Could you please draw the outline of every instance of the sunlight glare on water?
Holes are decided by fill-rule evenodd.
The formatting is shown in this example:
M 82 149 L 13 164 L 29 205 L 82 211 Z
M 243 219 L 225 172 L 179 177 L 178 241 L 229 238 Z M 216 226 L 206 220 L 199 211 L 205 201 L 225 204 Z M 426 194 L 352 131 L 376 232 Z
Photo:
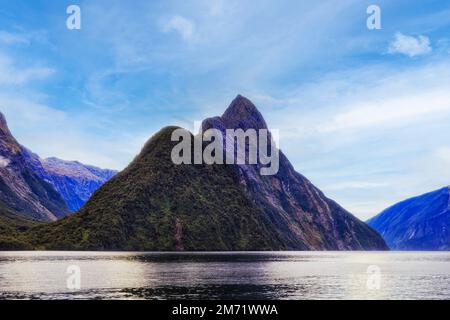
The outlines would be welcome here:
M 113 252 L 0 252 L 0 298 L 7 299 L 214 299 L 450 299 L 450 253 L 446 252 L 241 252 L 219 253 L 155 253 Z M 81 289 L 71 291 L 67 286 L 67 268 L 73 265 L 80 267 Z M 368 287 L 368 279 L 374 275 L 367 271 L 372 265 L 380 273 L 375 275 L 379 281 L 379 287 Z

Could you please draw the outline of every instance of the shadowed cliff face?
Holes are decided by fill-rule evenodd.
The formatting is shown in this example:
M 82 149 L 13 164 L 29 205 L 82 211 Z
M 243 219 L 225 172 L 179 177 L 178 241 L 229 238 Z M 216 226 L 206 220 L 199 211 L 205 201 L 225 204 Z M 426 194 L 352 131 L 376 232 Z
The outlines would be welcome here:
M 370 225 L 380 233 L 392 249 L 401 250 L 450 250 L 450 187 L 447 187 L 416 197 L 403 201 L 388 208 L 367 222 Z
M 70 213 L 65 202 L 56 190 L 52 186 L 37 175 L 25 158 L 25 150 L 15 139 L 11 134 L 3 114 L 0 113 L 0 201 L 3 206 L 20 213 L 25 216 L 38 220 L 51 221 Z
M 262 164 L 252 165 L 234 165 L 235 169 L 239 178 L 239 182 L 244 188 L 247 194 L 265 213 L 275 228 L 278 235 L 289 249 L 306 250 L 383 250 L 388 248 L 378 233 L 352 215 L 333 201 L 325 197 L 323 193 L 302 175 L 296 172 L 284 154 L 280 150 L 280 168 L 277 174 L 270 176 L 261 176 L 259 170 Z M 237 96 L 222 116 L 206 119 L 202 125 L 203 132 L 212 128 L 221 130 L 225 136 L 225 129 L 267 129 L 267 125 L 260 113 L 251 101 L 241 96 Z

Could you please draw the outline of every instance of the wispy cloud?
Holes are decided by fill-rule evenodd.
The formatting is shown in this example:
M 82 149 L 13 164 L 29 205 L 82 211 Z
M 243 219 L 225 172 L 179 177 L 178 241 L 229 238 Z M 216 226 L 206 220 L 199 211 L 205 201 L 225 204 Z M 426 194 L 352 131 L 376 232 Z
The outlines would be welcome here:
M 167 33 L 173 31 L 177 32 L 185 41 L 189 41 L 193 38 L 195 29 L 195 23 L 191 20 L 179 15 L 176 15 L 169 18 L 163 20 L 162 25 L 162 30 Z
M 280 129 L 282 148 L 297 169 L 308 177 L 328 195 L 362 218 L 369 218 L 389 205 L 406 198 L 449 183 L 450 175 L 443 174 L 448 152 L 440 146 L 449 144 L 445 137 L 450 119 L 450 94 L 447 87 L 450 82 L 450 64 L 441 60 L 408 68 L 385 65 L 368 66 L 323 74 L 312 82 L 279 92 L 280 99 L 259 91 L 250 95 L 261 108 L 271 127 Z M 418 161 L 422 154 L 425 158 Z
M 30 81 L 35 80 L 44 79 L 54 74 L 55 70 L 51 68 L 45 67 L 21 67 L 17 66 L 13 60 L 9 57 L 5 55 L 0 53 L 0 85 L 21 85 L 25 84 Z
M 395 39 L 391 43 L 389 47 L 388 52 L 392 54 L 402 54 L 406 55 L 410 57 L 414 57 L 427 54 L 433 51 L 430 43 L 430 39 L 428 37 L 421 35 L 417 36 L 417 37 L 405 35 L 399 32 L 395 34 Z
M 87 133 L 85 127 L 94 127 L 98 120 L 83 112 L 76 114 L 69 113 L 50 106 L 42 97 L 33 96 L 21 97 L 11 94 L 0 94 L 0 110 L 5 114 L 10 128 L 18 141 L 43 157 L 55 156 L 67 160 L 76 160 L 106 168 L 121 169 L 125 167 L 132 158 L 132 154 L 136 155 L 151 133 L 143 135 L 133 135 L 126 132 L 113 132 L 113 134 L 104 131 L 98 134 Z
M 206 0 L 205 3 L 209 8 L 209 14 L 213 16 L 218 16 L 223 13 L 225 6 L 225 1 L 223 0 Z
M 423 65 L 418 65 L 413 68 L 402 68 L 389 65 L 372 65 L 335 72 L 324 73 L 311 82 L 302 84 L 297 87 L 290 86 L 288 90 L 283 90 L 278 93 L 281 99 L 259 91 L 249 93 L 251 97 L 263 108 L 263 112 L 268 115 L 269 123 L 272 127 L 283 128 L 282 133 L 284 137 L 292 139 L 303 140 L 315 139 L 320 136 L 328 136 L 337 131 L 350 131 L 344 134 L 354 135 L 355 129 L 360 133 L 378 132 L 379 128 L 400 128 L 406 125 L 411 125 L 425 122 L 450 113 L 450 94 L 448 90 L 448 84 L 450 80 L 450 63 L 440 61 Z M 286 119 L 286 114 L 292 115 Z
M 24 45 L 28 45 L 30 42 L 29 36 L 26 35 L 22 33 L 15 33 L 9 32 L 2 30 L 0 30 L 0 43 L 2 43 L 8 45 L 20 44 Z
M 449 168 L 450 166 L 450 147 L 441 147 L 436 150 L 436 154 Z
M 429 92 L 411 93 L 407 96 L 401 97 L 384 97 L 378 101 L 370 103 L 365 103 L 355 107 L 351 110 L 337 115 L 330 122 L 321 126 L 319 130 L 328 131 L 332 131 L 344 129 L 361 128 L 375 126 L 384 126 L 389 125 L 393 126 L 406 124 L 410 125 L 413 122 L 422 120 L 426 115 L 438 114 L 442 112 L 450 112 L 450 92 L 447 90 L 438 90 Z

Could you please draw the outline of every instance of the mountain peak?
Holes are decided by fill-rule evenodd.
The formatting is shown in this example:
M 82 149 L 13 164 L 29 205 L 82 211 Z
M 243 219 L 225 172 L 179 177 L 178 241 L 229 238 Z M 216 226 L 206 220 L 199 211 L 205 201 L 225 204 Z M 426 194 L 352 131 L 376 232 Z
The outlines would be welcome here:
M 11 133 L 8 127 L 6 119 L 2 112 L 0 112 L 0 134 L 5 135 L 11 136 Z
M 230 108 L 232 109 L 236 107 L 241 108 L 256 109 L 255 105 L 247 98 L 239 94 L 233 99 L 233 100 L 228 108 L 225 112 L 226 113 Z
M 223 123 L 227 129 L 233 129 L 240 128 L 245 130 L 250 129 L 267 129 L 267 125 L 263 117 L 254 104 L 250 100 L 245 97 L 241 95 L 237 95 L 237 97 L 233 100 L 220 119 Z
M 16 154 L 22 152 L 22 148 L 13 136 L 10 130 L 9 129 L 5 116 L 0 112 L 0 153 L 2 156 Z
M 176 126 L 166 126 L 161 129 L 156 133 L 146 142 L 139 155 L 135 159 L 139 159 L 145 157 L 149 155 L 153 155 L 155 152 L 158 153 L 168 161 L 171 161 L 171 154 L 170 152 L 177 142 L 171 140 L 172 134 L 175 130 L 179 129 L 183 130 L 188 131 L 180 127 Z

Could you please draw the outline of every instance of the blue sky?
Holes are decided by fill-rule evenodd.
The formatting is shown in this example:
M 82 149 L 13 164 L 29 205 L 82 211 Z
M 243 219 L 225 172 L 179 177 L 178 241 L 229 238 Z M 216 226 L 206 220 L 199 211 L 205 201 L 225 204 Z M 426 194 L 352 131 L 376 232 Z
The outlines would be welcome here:
M 329 196 L 363 220 L 400 200 L 450 184 L 450 3 L 445 1 L 373 1 L 351 0 L 320 1 L 210 0 L 182 1 L 109 1 L 0 0 L 0 110 L 5 113 L 15 136 L 23 144 L 44 157 L 53 156 L 116 169 L 124 168 L 139 151 L 145 141 L 163 126 L 171 124 L 192 128 L 194 122 L 215 115 L 220 115 L 238 93 L 245 95 L 257 105 L 271 128 L 280 130 L 282 148 L 298 171 L 306 176 Z M 368 30 L 366 9 L 371 3 L 381 7 L 382 30 Z M 81 30 L 68 30 L 66 8 L 72 4 L 80 5 L 82 18 Z

